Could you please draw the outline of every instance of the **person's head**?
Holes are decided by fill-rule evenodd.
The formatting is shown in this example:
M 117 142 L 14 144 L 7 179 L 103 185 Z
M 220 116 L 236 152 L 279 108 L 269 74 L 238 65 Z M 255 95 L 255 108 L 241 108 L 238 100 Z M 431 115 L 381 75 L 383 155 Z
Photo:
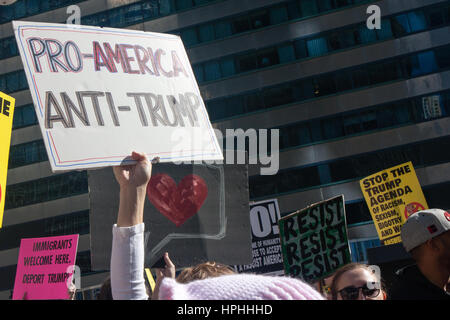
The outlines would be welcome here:
M 403 245 L 406 251 L 408 251 L 419 266 L 429 265 L 432 266 L 439 266 L 439 271 L 446 270 L 450 273 L 450 214 L 444 210 L 438 209 L 427 209 L 415 213 L 410 216 L 401 228 L 401 236 Z
M 235 271 L 230 267 L 226 265 L 214 262 L 207 261 L 209 262 L 202 263 L 195 266 L 185 268 L 181 272 L 176 279 L 177 282 L 182 283 L 186 283 L 190 282 L 194 280 L 199 280 L 208 278 L 213 277 L 217 277 L 223 275 L 235 274 Z
M 229 274 L 215 277 L 209 277 L 205 279 L 192 281 L 188 283 L 180 283 L 171 278 L 164 278 L 159 289 L 159 299 L 162 300 L 324 300 L 324 297 L 316 290 L 309 285 L 296 278 L 282 277 L 248 274 Z
M 330 288 L 331 290 L 331 300 L 382 300 L 386 299 L 386 294 L 382 287 L 381 281 L 368 265 L 356 263 L 351 263 L 342 267 L 335 272 Z

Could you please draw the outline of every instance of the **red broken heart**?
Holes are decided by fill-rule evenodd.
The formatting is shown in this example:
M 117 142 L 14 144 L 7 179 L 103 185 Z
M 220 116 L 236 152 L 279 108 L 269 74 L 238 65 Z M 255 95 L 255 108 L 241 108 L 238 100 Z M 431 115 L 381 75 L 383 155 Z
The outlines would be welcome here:
M 150 201 L 156 208 L 159 211 L 170 220 L 178 227 L 182 225 L 189 218 L 196 214 L 203 204 L 207 196 L 208 190 L 206 183 L 201 177 L 191 174 L 184 177 L 177 186 L 174 180 L 168 174 L 157 174 L 152 176 L 147 186 L 147 195 Z

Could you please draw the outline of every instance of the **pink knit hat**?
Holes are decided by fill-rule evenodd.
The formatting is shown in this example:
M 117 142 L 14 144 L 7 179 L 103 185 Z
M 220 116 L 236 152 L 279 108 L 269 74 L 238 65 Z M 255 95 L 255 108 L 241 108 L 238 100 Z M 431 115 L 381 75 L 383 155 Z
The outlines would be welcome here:
M 163 279 L 159 291 L 159 299 L 162 300 L 324 300 L 324 297 L 309 285 L 297 279 L 286 277 L 281 277 L 247 274 L 236 274 L 234 275 L 226 275 L 194 281 L 186 284 L 181 284 L 170 278 Z

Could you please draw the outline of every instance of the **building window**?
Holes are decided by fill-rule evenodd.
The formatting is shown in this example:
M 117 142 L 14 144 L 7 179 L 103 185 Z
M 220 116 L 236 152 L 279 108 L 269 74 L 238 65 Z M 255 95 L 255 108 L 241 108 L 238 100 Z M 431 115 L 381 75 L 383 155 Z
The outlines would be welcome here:
M 318 9 L 316 0 L 302 0 L 301 2 L 300 0 L 300 4 L 302 15 L 303 17 L 307 16 L 311 16 L 317 14 L 319 10 Z
M 80 267 L 82 275 L 83 274 L 92 272 L 91 267 L 91 252 L 89 251 L 81 251 L 83 252 L 78 252 L 76 258 L 76 265 Z
M 325 140 L 326 139 L 332 139 L 343 136 L 343 128 L 342 121 L 340 117 L 333 117 L 335 118 L 330 118 L 322 120 L 322 126 Z
M 258 64 L 258 68 L 263 68 L 271 66 L 280 63 L 279 60 L 277 51 L 275 48 L 271 48 L 260 52 L 257 57 Z
M 342 47 L 340 39 L 340 35 L 337 33 L 332 33 L 328 38 L 328 42 L 330 49 L 330 51 L 335 51 L 341 49 Z M 319 55 L 323 55 L 323 52 L 322 54 Z
M 427 27 L 426 19 L 424 14 L 423 11 L 418 10 L 410 13 L 408 13 L 408 19 L 410 26 L 412 32 L 417 32 L 425 30 Z
M 368 262 L 367 249 L 381 246 L 381 241 L 377 238 L 371 238 L 373 239 L 355 240 L 350 240 L 349 242 L 351 250 L 352 261 L 354 262 L 367 264 Z
M 201 42 L 205 42 L 209 41 L 214 40 L 214 30 L 213 25 L 209 24 L 205 24 L 205 25 L 199 27 L 199 41 Z
M 237 65 L 238 69 L 237 69 L 240 73 L 249 71 L 253 70 L 257 68 L 257 64 L 256 57 L 252 54 L 249 54 L 238 57 L 236 60 Z
M 365 201 L 364 200 L 350 203 L 346 203 L 345 207 L 346 213 L 346 215 L 347 225 L 351 225 L 365 222 L 369 221 L 370 222 L 372 221 L 372 217 Z
M 205 79 L 206 81 L 210 81 L 218 79 L 221 77 L 220 68 L 220 66 L 218 62 L 216 61 L 211 61 L 213 62 L 206 63 L 204 67 L 205 67 Z
M 226 107 L 223 108 L 222 112 L 227 115 L 232 115 L 242 113 L 245 111 L 243 102 L 241 97 L 233 97 L 227 101 Z
M 198 43 L 197 33 L 195 29 L 193 28 L 191 29 L 186 29 L 182 31 L 181 32 L 181 37 L 185 46 L 190 46 L 194 45 Z
M 257 12 L 251 15 L 250 17 L 250 21 L 252 28 L 253 29 L 257 29 L 265 27 L 269 25 L 270 25 L 270 17 L 267 10 L 265 10 L 263 11 Z
M 271 8 L 270 11 L 270 24 L 272 25 L 281 23 L 289 20 L 288 13 L 286 6 L 281 6 L 279 7 Z
M 22 238 L 31 238 L 75 234 L 79 234 L 81 235 L 89 233 L 89 210 L 85 210 L 83 211 L 73 212 L 42 219 L 35 220 L 27 222 L 5 226 L 2 228 L 2 232 L 0 234 L 0 250 L 6 250 L 19 247 Z
M 23 70 L 18 70 L 20 71 L 16 71 L 9 73 L 0 75 L 0 91 L 2 91 L 8 94 L 9 93 L 15 92 L 20 90 L 24 90 L 28 88 L 28 85 L 26 79 L 25 74 Z
M 276 88 L 265 90 L 263 94 L 264 105 L 266 108 L 270 108 L 274 106 L 287 104 L 292 102 L 294 101 L 291 88 L 287 86 Z M 260 103 L 259 100 L 258 103 Z
M 89 217 L 89 209 L 84 211 L 69 214 L 56 216 L 51 218 L 44 219 L 45 221 L 45 235 L 49 236 L 53 236 L 75 234 L 87 234 L 90 232 Z
M 193 71 L 195 75 L 197 82 L 201 82 L 204 81 L 204 69 L 202 65 L 196 65 L 194 66 L 193 67 Z
M 428 17 L 429 25 L 432 27 L 438 27 L 444 24 L 445 22 L 445 11 L 441 10 L 436 8 L 428 11 Z
M 286 44 L 288 45 L 281 46 L 277 48 L 277 51 L 280 63 L 285 63 L 293 61 L 297 58 L 295 58 L 295 54 L 294 47 L 290 44 Z
M 161 15 L 166 15 L 170 14 L 172 5 L 171 6 L 171 1 L 170 1 L 169 1 L 147 0 L 142 3 L 142 18 L 144 19 L 148 19 L 155 18 Z
M 334 9 L 334 0 L 317 0 L 320 12 L 329 11 L 333 9 Z
M 221 72 L 224 77 L 234 75 L 236 72 L 234 61 L 233 59 L 229 58 L 227 59 L 225 59 L 221 60 Z
M 355 46 L 355 45 L 359 43 L 356 43 L 355 34 L 355 30 L 351 29 L 347 29 L 349 30 L 343 30 L 340 37 L 340 40 L 342 48 L 347 48 Z
M 426 52 L 420 53 L 412 57 L 411 58 L 412 69 L 411 70 L 411 75 L 412 77 L 419 76 L 423 74 L 431 73 L 436 71 L 438 69 L 435 55 L 433 51 L 428 51 Z
M 13 126 L 13 130 L 16 129 L 32 125 L 36 125 L 37 123 L 37 119 L 33 104 L 31 104 L 23 106 L 14 108 Z
M 8 38 L 0 39 L 0 59 L 4 59 L 9 57 L 14 56 L 19 54 L 18 49 L 16 43 L 15 37 L 10 37 Z
M 244 100 L 244 103 L 246 112 L 250 112 L 255 111 L 259 109 L 264 105 L 261 97 L 258 93 L 254 93 L 254 94 L 247 95 Z
M 57 0 L 47 1 L 25 0 L 19 0 L 14 3 L 6 6 L 2 6 L 0 12 L 0 24 L 26 17 L 34 15 L 66 6 L 84 1 L 85 0 Z
M 450 148 L 450 136 L 444 137 L 413 144 L 362 154 L 323 163 L 317 166 L 313 166 L 298 168 L 292 168 L 280 171 L 276 175 L 270 176 L 253 176 L 249 177 L 250 198 L 253 199 L 263 197 L 273 196 L 280 193 L 289 192 L 295 192 L 313 187 L 322 187 L 324 186 L 320 179 L 321 178 L 331 183 L 340 183 L 350 180 L 356 180 L 373 173 L 411 160 L 416 168 L 448 162 L 448 157 L 443 155 L 441 151 Z M 435 155 L 437 157 L 425 156 L 429 154 Z M 328 168 L 321 167 L 326 165 Z
M 377 39 L 377 35 L 375 30 L 371 30 L 366 27 L 368 26 L 362 25 L 358 27 L 358 28 L 355 32 L 355 38 L 357 39 L 357 43 L 364 44 L 372 43 L 376 41 Z M 389 28 L 390 30 L 390 25 Z
M 193 5 L 192 0 L 175 0 L 176 9 L 179 10 L 183 10 L 191 8 Z
M 438 65 L 440 69 L 446 69 L 450 68 L 450 59 L 449 50 L 447 46 L 439 48 L 438 48 L 435 50 L 434 50 L 437 62 Z M 433 60 L 433 57 L 430 56 L 429 59 Z M 434 66 L 434 64 L 435 63 L 431 62 L 431 65 Z
M 11 169 L 30 164 L 45 161 L 49 160 L 48 159 L 43 140 L 34 141 L 17 145 L 12 145 L 10 148 L 9 163 L 8 167 Z
M 222 119 L 230 116 L 234 115 L 230 113 L 226 114 L 226 109 L 225 107 L 228 101 L 229 103 L 234 98 L 230 98 L 226 100 L 223 99 L 212 101 L 208 103 L 208 113 L 211 120 L 212 121 L 219 119 Z
M 229 36 L 232 35 L 232 26 L 229 22 L 225 21 L 220 21 L 215 24 L 215 34 L 216 38 L 224 38 Z
M 376 112 L 374 111 L 368 111 L 363 113 L 362 112 L 361 119 L 362 131 L 368 131 L 377 129 L 377 123 Z
M 396 16 L 391 19 L 392 29 L 393 27 L 393 32 L 397 37 L 401 37 L 411 32 L 411 31 L 408 20 L 407 14 L 402 14 Z
M 293 41 L 295 50 L 296 58 L 298 59 L 302 59 L 308 57 L 308 51 L 306 43 L 307 42 L 303 39 L 298 39 L 298 40 Z
M 348 71 L 342 71 L 336 75 L 336 81 L 337 91 L 342 91 L 351 90 L 353 87 L 352 77 L 352 73 Z
M 396 57 L 383 62 L 377 62 L 349 69 L 340 70 L 335 72 L 282 84 L 271 88 L 262 88 L 258 94 L 268 96 L 270 92 L 277 92 L 278 89 L 284 88 L 288 94 L 282 99 L 276 99 L 270 101 L 264 105 L 256 106 L 256 109 L 251 108 L 252 111 L 261 110 L 265 108 L 278 106 L 282 105 L 283 100 L 287 103 L 299 102 L 316 97 L 321 97 L 354 89 L 364 88 L 370 85 L 374 85 L 403 79 L 407 79 L 412 77 L 445 70 L 437 66 L 450 67 L 450 59 L 445 54 L 445 50 L 449 50 L 450 45 L 401 57 Z M 253 53 L 244 57 L 240 57 L 238 62 L 237 71 L 246 69 L 255 68 L 257 62 Z M 247 93 L 239 95 L 245 99 Z M 350 76 L 353 84 L 350 87 Z M 210 102 L 207 102 L 208 110 Z M 222 98 L 225 100 L 229 98 Z
M 388 61 L 390 62 L 381 63 L 376 65 L 372 65 L 368 67 L 368 71 L 369 81 L 371 85 L 392 81 L 398 79 L 402 77 L 400 70 L 398 70 L 396 61 Z
M 325 32 L 320 36 L 316 36 L 304 38 L 296 39 L 287 43 L 278 44 L 277 46 L 260 49 L 252 54 L 238 54 L 226 58 L 233 59 L 241 66 L 236 73 L 244 72 L 256 69 L 262 69 L 277 64 L 309 57 L 317 57 L 325 55 L 329 53 L 353 47 L 357 45 L 372 43 L 381 40 L 392 39 L 394 36 L 392 30 L 398 37 L 415 32 L 422 31 L 428 27 L 424 13 L 426 9 L 422 8 L 412 12 L 382 19 L 382 30 L 369 30 L 365 24 L 354 25 L 346 27 L 336 31 Z M 250 15 L 249 17 L 240 17 L 237 21 L 243 24 L 249 24 L 247 28 L 254 28 L 250 26 L 252 20 Z M 210 41 L 213 37 L 211 29 L 203 41 Z M 292 45 L 293 43 L 296 55 L 294 60 L 292 56 Z M 442 11 L 446 11 L 450 6 L 442 6 Z M 273 57 L 265 56 L 268 52 L 273 52 Z M 392 73 L 396 70 L 394 69 L 386 69 Z M 198 29 L 205 28 L 205 25 L 196 28 Z M 399 32 L 399 27 L 403 30 Z M 258 59 L 256 63 L 253 59 Z M 263 58 L 259 59 L 260 56 L 264 56 Z
M 314 93 L 316 97 L 324 96 L 332 94 L 336 92 L 336 88 L 335 83 L 333 76 L 318 76 L 320 77 L 316 77 L 313 79 L 314 87 Z
M 321 56 L 326 54 L 328 52 L 328 48 L 326 38 L 322 37 L 314 39 L 308 40 L 307 39 L 306 43 L 308 54 L 308 56 L 313 57 Z
M 128 26 L 129 25 L 130 25 L 138 23 L 142 21 L 143 19 L 143 14 L 144 10 L 142 10 L 141 3 L 136 3 L 128 6 L 126 11 L 125 12 L 125 20 Z M 147 10 L 147 12 L 152 12 L 149 10 Z M 107 19 L 109 20 L 109 16 Z
M 350 135 L 360 133 L 362 130 L 360 120 L 361 120 L 359 115 L 355 115 L 351 116 L 348 116 L 344 117 L 343 121 L 344 129 L 346 135 Z M 342 136 L 342 133 L 340 133 L 339 136 Z
M 5 210 L 47 201 L 49 201 L 80 194 L 88 192 L 87 177 L 87 173 L 84 171 L 56 175 L 36 180 L 28 181 L 8 186 L 6 194 Z
M 235 34 L 245 32 L 250 30 L 251 29 L 250 22 L 248 18 L 249 17 L 241 17 L 243 18 L 235 19 L 233 22 L 233 33 Z

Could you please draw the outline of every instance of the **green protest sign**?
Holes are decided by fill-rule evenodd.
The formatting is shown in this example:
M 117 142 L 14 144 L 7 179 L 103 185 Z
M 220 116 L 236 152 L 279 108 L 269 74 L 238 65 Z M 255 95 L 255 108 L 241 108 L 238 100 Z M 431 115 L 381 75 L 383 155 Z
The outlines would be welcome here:
M 283 259 L 285 274 L 298 278 L 311 283 L 329 276 L 342 266 L 351 262 L 351 258 L 347 232 L 345 209 L 344 196 L 342 195 L 309 206 L 282 218 L 278 221 L 283 255 Z

